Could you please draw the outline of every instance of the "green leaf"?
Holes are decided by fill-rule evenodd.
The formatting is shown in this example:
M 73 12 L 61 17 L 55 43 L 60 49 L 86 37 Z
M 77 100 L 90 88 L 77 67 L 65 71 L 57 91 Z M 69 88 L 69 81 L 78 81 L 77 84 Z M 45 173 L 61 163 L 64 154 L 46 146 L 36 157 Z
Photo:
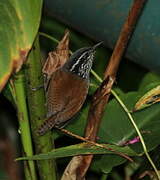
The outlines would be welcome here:
M 0 38 L 0 65 L 1 69 L 0 74 L 0 92 L 5 85 L 12 72 L 17 72 L 25 61 L 28 53 L 31 47 L 39 27 L 40 19 L 41 16 L 42 0 L 22 0 L 24 1 L 18 0 L 1 0 L 0 3 Z
M 101 128 L 98 135 L 101 142 L 106 142 L 115 144 L 120 145 L 125 145 L 126 141 L 131 140 L 137 136 L 136 132 L 128 118 L 126 114 L 116 100 L 112 100 L 108 105 L 104 114 L 101 126 Z M 159 144 L 159 141 L 157 140 L 160 135 L 160 128 L 158 124 L 160 123 L 160 118 L 159 120 L 160 112 L 160 104 L 156 104 L 152 106 L 143 110 L 132 114 L 135 121 L 135 122 L 140 130 L 145 140 L 148 150 L 152 149 Z M 128 109 L 132 109 L 136 101 L 139 94 L 137 93 L 132 93 L 134 92 L 126 94 L 125 95 L 121 97 L 122 101 L 127 105 Z M 140 142 L 139 142 L 132 145 L 130 147 L 137 151 L 135 152 L 143 152 L 142 147 Z
M 73 156 L 81 154 L 113 154 L 111 153 L 115 154 L 115 152 L 110 151 L 104 148 L 99 147 L 94 145 L 88 146 L 88 143 L 80 143 L 82 144 L 78 144 L 64 147 L 55 149 L 50 152 L 44 154 L 40 154 L 29 157 L 16 158 L 18 159 L 16 160 L 39 160 L 46 159 L 59 158 L 64 157 Z M 120 147 L 115 145 L 111 145 L 107 144 L 108 145 L 102 144 L 107 148 L 111 148 L 117 152 L 125 153 L 126 155 L 133 156 L 138 156 L 138 154 L 136 153 L 128 147 Z
M 127 160 L 125 159 L 120 156 L 119 156 L 112 154 L 105 154 L 107 155 L 103 155 L 96 157 L 95 158 L 92 164 L 91 165 L 91 169 L 97 172 L 103 173 L 102 172 L 106 174 L 107 173 L 111 172 L 113 167 L 114 167 L 123 163 Z
M 133 127 L 125 113 L 116 100 L 111 100 L 107 106 L 106 110 L 103 117 L 101 127 L 98 136 L 99 142 L 106 142 L 124 146 L 127 141 L 134 139 L 137 135 Z M 159 117 L 160 115 L 160 104 L 156 104 L 144 110 L 133 114 L 134 119 L 140 130 L 147 146 L 147 150 L 149 151 L 153 149 L 157 146 L 159 145 L 160 128 L 158 124 L 160 123 Z M 125 162 L 125 160 L 117 156 L 108 155 L 104 156 L 103 155 L 94 161 L 93 167 L 95 171 L 95 166 L 97 166 L 100 172 L 101 171 L 107 173 L 111 171 L 113 167 L 121 164 Z M 139 93 L 132 93 L 134 92 L 126 94 L 125 95 L 121 94 L 121 98 L 123 102 L 127 105 L 129 109 L 133 109 L 132 108 L 139 95 Z M 137 142 L 137 143 L 130 145 L 130 148 L 137 152 L 142 153 L 143 153 L 143 151 L 142 146 L 140 142 Z

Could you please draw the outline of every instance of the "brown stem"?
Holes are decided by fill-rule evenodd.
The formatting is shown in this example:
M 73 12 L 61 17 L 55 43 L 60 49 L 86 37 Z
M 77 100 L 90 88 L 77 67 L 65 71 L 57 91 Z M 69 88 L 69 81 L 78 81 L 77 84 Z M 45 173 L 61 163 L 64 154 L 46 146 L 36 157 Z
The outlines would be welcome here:
M 116 75 L 119 65 L 121 58 L 125 51 L 130 38 L 132 34 L 137 21 L 146 1 L 148 0 L 134 0 L 133 4 L 130 10 L 127 18 L 123 26 L 111 58 L 108 66 L 106 69 L 104 76 L 104 80 L 100 87 L 98 88 L 93 97 L 93 99 L 89 112 L 88 119 L 88 123 L 86 127 L 85 133 L 85 137 L 89 140 L 91 141 L 95 141 L 96 139 L 96 135 L 98 131 L 100 124 L 101 118 L 102 118 L 106 103 L 108 102 L 110 94 L 111 89 L 114 83 Z M 78 165 L 76 169 L 76 179 L 82 180 L 84 177 L 89 167 L 93 157 L 93 155 L 85 155 L 87 156 L 82 156 L 81 161 Z

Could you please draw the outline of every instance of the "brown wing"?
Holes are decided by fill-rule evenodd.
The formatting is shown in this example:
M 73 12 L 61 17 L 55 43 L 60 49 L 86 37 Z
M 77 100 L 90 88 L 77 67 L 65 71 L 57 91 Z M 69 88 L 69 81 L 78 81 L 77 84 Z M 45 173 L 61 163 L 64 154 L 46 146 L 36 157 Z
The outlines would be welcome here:
M 52 79 L 51 79 L 47 94 L 48 113 L 48 117 L 50 117 L 55 114 L 56 114 L 57 117 L 56 124 L 58 124 L 65 121 L 69 119 L 73 116 L 79 111 L 83 104 L 86 98 L 86 96 L 88 92 L 88 81 L 85 80 L 80 78 L 79 77 L 68 72 L 61 71 L 61 69 L 60 69 L 55 72 L 55 73 Z
M 82 79 L 77 76 L 70 73 L 61 71 L 61 69 L 59 69 L 53 74 L 49 84 L 47 94 L 48 118 L 40 127 L 37 131 L 38 134 L 41 135 L 45 134 L 48 130 L 55 126 L 58 126 L 71 118 L 79 111 L 85 101 L 88 90 L 88 85 L 89 85 L 88 81 Z
M 49 117 L 53 115 L 59 113 L 57 112 L 61 112 L 64 106 L 64 102 L 66 101 L 62 101 L 61 92 L 60 82 L 61 82 L 63 78 L 60 71 L 58 70 L 55 72 L 54 72 L 51 78 L 48 86 L 47 95 L 46 100 L 47 98 L 47 108 L 48 110 L 47 117 Z

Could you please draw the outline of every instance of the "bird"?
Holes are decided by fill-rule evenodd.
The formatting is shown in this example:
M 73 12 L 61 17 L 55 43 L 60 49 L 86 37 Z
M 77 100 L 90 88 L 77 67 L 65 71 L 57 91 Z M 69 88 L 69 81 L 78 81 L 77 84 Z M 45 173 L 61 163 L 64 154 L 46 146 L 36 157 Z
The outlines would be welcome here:
M 96 48 L 102 44 L 102 42 L 99 43 L 91 47 L 84 47 L 79 49 L 73 53 L 63 66 L 55 71 L 52 76 L 48 84 L 47 90 L 46 90 L 47 112 L 47 117 L 46 119 L 38 129 L 37 133 L 40 135 L 43 135 L 54 127 L 57 128 L 62 128 L 76 113 L 80 111 L 81 108 L 85 101 L 86 97 L 88 93 L 90 78 L 90 73 L 92 66 L 96 50 Z

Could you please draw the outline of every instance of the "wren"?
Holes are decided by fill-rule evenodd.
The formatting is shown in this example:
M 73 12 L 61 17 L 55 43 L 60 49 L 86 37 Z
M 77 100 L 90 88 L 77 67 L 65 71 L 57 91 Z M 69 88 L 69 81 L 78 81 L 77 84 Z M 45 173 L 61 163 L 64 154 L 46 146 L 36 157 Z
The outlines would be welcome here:
M 91 47 L 85 47 L 78 50 L 74 53 L 73 54 L 63 66 L 54 72 L 48 84 L 48 86 L 46 90 L 47 110 L 48 110 L 47 116 L 47 120 L 45 120 L 43 124 L 39 127 L 38 132 L 39 135 L 42 135 L 46 133 L 46 132 L 54 127 L 60 128 L 74 116 L 81 108 L 84 103 L 85 100 L 88 92 L 89 86 L 89 75 L 91 70 L 92 64 L 94 58 L 95 50 L 101 43 L 101 42 Z

